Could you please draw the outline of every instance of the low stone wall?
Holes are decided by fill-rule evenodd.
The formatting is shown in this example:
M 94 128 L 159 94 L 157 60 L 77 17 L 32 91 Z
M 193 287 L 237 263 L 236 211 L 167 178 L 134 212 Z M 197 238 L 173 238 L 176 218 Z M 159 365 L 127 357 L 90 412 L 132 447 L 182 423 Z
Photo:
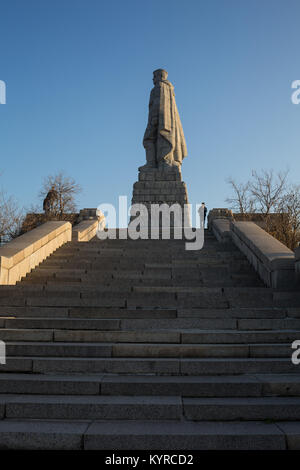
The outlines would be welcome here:
M 214 220 L 221 219 L 226 219 L 233 220 L 233 215 L 232 211 L 226 208 L 214 208 L 210 210 L 208 214 L 207 221 L 208 229 L 212 230 L 212 224 Z
M 232 239 L 235 244 L 246 256 L 263 281 L 270 287 L 283 289 L 291 287 L 295 282 L 295 253 L 288 248 L 265 231 L 253 222 L 231 222 L 230 225 Z
M 231 237 L 230 221 L 227 217 L 223 219 L 219 218 L 212 221 L 211 225 L 211 229 L 213 233 L 219 242 L 225 242 L 232 238 Z
M 84 220 L 77 225 L 73 227 L 72 234 L 72 239 L 73 241 L 86 242 L 93 238 L 96 234 L 98 224 L 98 220 L 96 219 L 92 219 L 94 220 Z
M 72 226 L 70 222 L 58 221 L 50 221 L 18 237 L 0 249 L 0 285 L 13 285 L 34 268 L 58 248 L 62 245 L 71 240 Z

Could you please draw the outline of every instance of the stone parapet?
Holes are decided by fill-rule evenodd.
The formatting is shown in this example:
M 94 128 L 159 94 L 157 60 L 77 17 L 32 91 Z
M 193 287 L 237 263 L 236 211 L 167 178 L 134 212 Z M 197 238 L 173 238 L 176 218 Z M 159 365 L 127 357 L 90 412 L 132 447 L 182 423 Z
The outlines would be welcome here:
M 246 256 L 263 281 L 270 287 L 284 289 L 289 288 L 295 284 L 295 253 L 288 248 L 253 222 L 231 222 L 231 236 L 234 243 Z
M 71 240 L 72 226 L 70 222 L 58 221 L 50 221 L 20 236 L 8 243 L 0 249 L 0 285 L 14 285 L 22 278 L 58 248 L 65 243 Z
M 231 239 L 230 219 L 226 218 L 222 219 L 223 218 L 218 218 L 214 220 L 213 220 L 211 225 L 211 229 L 213 233 L 219 242 L 225 242 L 229 240 L 227 239 Z
M 80 210 L 77 221 L 79 223 L 84 220 L 88 220 L 95 219 L 97 218 L 96 211 L 98 209 L 94 208 L 85 208 L 81 210 Z
M 233 214 L 231 210 L 227 208 L 214 208 L 208 212 L 208 229 L 212 229 L 212 224 L 213 220 L 218 219 L 225 219 L 232 220 L 234 219 Z
M 92 239 L 96 234 L 98 224 L 98 220 L 84 220 L 77 225 L 73 227 L 72 234 L 72 240 L 75 241 L 82 242 L 86 242 Z

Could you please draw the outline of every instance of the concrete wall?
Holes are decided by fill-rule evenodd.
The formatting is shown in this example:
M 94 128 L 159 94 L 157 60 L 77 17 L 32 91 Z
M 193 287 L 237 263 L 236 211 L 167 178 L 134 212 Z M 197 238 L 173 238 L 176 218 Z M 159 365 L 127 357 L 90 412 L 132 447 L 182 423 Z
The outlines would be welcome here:
M 93 219 L 95 220 L 84 220 L 77 225 L 73 227 L 72 234 L 72 240 L 82 242 L 86 242 L 92 239 L 96 234 L 98 224 L 98 220 Z
M 13 240 L 0 249 L 0 285 L 8 284 L 13 285 L 45 259 L 58 248 L 67 242 L 71 240 L 72 230 L 71 222 L 57 221 L 50 221 Z

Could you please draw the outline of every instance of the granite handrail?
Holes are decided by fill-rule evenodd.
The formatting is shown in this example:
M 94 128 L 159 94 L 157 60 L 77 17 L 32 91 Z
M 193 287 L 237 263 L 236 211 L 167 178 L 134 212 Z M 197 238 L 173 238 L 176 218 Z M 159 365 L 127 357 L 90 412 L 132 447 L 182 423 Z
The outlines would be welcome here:
M 58 248 L 67 242 L 71 241 L 72 231 L 72 226 L 70 222 L 60 221 L 49 221 L 9 242 L 0 248 L 0 285 L 14 285 Z

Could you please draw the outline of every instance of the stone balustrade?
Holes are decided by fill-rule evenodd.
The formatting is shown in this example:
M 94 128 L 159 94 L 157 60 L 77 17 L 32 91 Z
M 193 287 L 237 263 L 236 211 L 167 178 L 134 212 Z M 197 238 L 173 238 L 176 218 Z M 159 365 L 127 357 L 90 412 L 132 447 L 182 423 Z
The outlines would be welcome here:
M 90 220 L 84 220 L 77 225 L 73 227 L 72 234 L 72 240 L 75 241 L 82 242 L 86 242 L 92 239 L 96 234 L 98 224 L 98 220 L 97 219 L 94 219 Z
M 230 238 L 235 244 L 246 256 L 256 271 L 267 286 L 279 289 L 284 289 L 289 288 L 300 282 L 300 249 L 295 253 L 260 227 L 260 226 L 253 222 L 241 221 L 234 221 L 230 212 L 226 209 L 213 209 L 210 213 L 210 228 L 219 242 L 225 242 Z
M 24 276 L 28 273 L 58 248 L 67 242 L 71 240 L 72 230 L 72 226 L 70 222 L 58 221 L 50 221 L 18 237 L 0 248 L 0 285 L 14 285 Z
M 213 219 L 211 226 L 211 229 L 213 233 L 219 242 L 225 242 L 229 239 L 231 239 L 230 219 L 226 218 L 222 219 L 223 218 Z
M 231 222 L 231 236 L 234 243 L 246 256 L 263 281 L 270 287 L 284 289 L 292 286 L 295 282 L 295 254 L 283 244 L 253 222 Z

